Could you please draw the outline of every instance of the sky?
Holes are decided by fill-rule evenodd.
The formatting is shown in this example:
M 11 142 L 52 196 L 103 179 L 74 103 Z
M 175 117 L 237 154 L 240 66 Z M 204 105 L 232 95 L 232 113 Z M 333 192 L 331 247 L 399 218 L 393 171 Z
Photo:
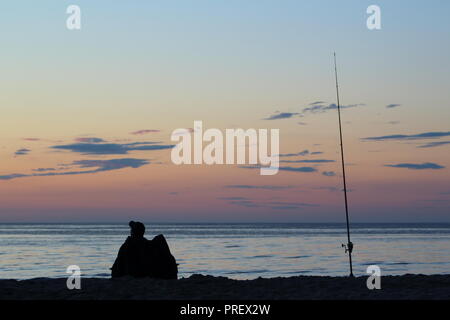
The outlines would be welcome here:
M 104 1 L 17 1 L 0 3 L 1 72 L 0 183 L 0 222 L 118 222 L 138 219 L 148 222 L 345 222 L 333 62 L 333 51 L 337 53 L 351 222 L 450 222 L 450 26 L 448 1 L 366 1 L 362 0 L 330 1 Z M 178 128 L 192 128 L 195 120 L 201 120 L 205 128 L 280 129 L 280 173 L 262 177 L 259 172 L 240 165 L 174 165 L 171 160 L 171 133 Z M 381 10 L 381 30 L 369 30 L 366 25 L 368 5 L 377 4 Z M 81 8 L 81 30 L 68 30 L 66 9 L 73 3 Z

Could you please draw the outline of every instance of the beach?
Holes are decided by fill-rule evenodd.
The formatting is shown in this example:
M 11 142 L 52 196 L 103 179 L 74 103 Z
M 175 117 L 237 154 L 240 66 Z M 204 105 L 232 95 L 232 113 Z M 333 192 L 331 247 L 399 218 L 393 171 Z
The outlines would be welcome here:
M 343 277 L 300 276 L 290 277 L 268 278 L 259 278 L 252 280 L 235 280 L 224 277 L 218 277 L 202 275 L 194 275 L 176 280 L 140 279 L 126 277 L 117 279 L 97 278 L 81 278 L 81 289 L 68 290 L 66 284 L 66 278 L 40 278 L 25 280 L 0 280 L 0 300 L 417 300 L 446 300 L 450 298 L 450 275 L 415 275 L 409 274 L 400 276 L 382 276 L 380 290 L 369 290 L 366 285 L 367 277 L 357 277 L 353 278 Z

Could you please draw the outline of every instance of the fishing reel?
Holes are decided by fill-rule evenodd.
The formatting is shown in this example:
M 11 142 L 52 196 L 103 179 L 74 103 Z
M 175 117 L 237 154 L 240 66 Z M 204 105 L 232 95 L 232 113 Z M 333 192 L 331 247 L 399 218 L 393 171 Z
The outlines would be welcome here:
M 348 253 L 352 253 L 353 249 L 353 243 L 351 242 L 346 243 L 348 244 L 342 244 L 342 246 L 345 250 L 345 253 L 350 252 Z

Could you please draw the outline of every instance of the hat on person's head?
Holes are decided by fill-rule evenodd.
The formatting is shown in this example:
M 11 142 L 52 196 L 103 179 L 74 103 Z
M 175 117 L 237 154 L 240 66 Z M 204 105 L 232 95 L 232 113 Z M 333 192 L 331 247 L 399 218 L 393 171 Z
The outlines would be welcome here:
M 140 222 L 131 221 L 130 220 L 129 225 L 132 231 L 132 235 L 133 234 L 140 236 L 143 236 L 145 232 L 145 228 L 144 224 Z

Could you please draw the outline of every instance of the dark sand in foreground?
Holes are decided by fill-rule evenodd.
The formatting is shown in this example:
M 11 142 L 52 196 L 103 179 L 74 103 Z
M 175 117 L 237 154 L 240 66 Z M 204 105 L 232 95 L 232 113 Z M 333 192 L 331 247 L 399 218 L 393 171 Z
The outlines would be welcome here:
M 383 276 L 381 282 L 381 290 L 368 290 L 366 286 L 367 277 L 350 278 L 340 277 L 322 277 L 302 276 L 296 277 L 247 280 L 236 280 L 220 277 L 193 275 L 192 277 L 175 280 L 137 279 L 128 278 L 114 279 L 82 278 L 81 285 L 81 290 L 68 290 L 66 286 L 66 279 L 58 279 L 40 278 L 28 280 L 0 280 L 0 299 L 38 299 L 99 300 L 132 299 L 145 300 L 149 299 L 164 300 L 182 300 L 186 299 L 201 300 L 242 299 L 262 300 L 293 299 L 309 300 L 324 299 L 450 299 L 450 275 L 435 275 L 429 276 L 421 275 Z

